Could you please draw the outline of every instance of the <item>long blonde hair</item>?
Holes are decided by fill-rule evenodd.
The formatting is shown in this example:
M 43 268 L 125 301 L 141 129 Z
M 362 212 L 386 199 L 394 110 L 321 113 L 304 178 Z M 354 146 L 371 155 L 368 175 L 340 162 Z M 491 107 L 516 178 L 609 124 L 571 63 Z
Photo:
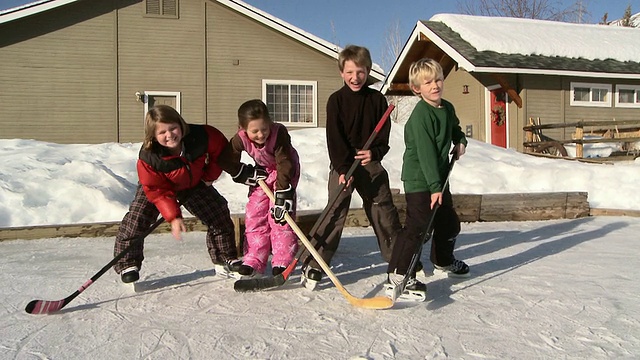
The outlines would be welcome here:
M 151 150 L 154 142 L 156 141 L 155 137 L 156 125 L 158 123 L 173 124 L 179 124 L 181 128 L 183 137 L 187 135 L 189 130 L 189 126 L 178 112 L 170 106 L 166 105 L 156 105 L 149 109 L 145 117 L 145 124 L 144 128 L 145 132 L 143 146 L 144 149 Z

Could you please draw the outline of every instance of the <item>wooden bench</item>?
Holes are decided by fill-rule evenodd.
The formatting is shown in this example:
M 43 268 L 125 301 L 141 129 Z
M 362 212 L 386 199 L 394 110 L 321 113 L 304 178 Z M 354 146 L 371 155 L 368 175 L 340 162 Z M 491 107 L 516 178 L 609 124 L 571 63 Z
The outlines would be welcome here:
M 589 216 L 590 211 L 586 192 L 558 192 L 556 193 L 499 194 L 472 195 L 460 194 L 453 194 L 454 205 L 461 221 L 465 222 L 488 221 L 513 221 L 567 219 L 571 219 Z M 120 222 L 103 223 L 35 226 L 7 228 L 0 229 L 0 241 L 20 239 L 34 239 L 64 237 L 112 237 L 116 235 Z M 305 233 L 309 232 L 320 214 L 322 210 L 298 211 L 296 221 L 298 225 Z M 370 225 L 363 209 L 350 209 L 345 226 L 358 227 L 365 227 Z M 235 229 L 237 246 L 240 250 L 244 233 L 244 214 L 232 214 Z M 188 231 L 206 231 L 206 227 L 198 220 L 194 218 L 188 218 L 184 220 Z M 394 202 L 399 211 L 401 219 L 404 223 L 406 205 L 403 194 L 395 194 Z M 157 228 L 156 233 L 170 232 L 170 227 L 166 223 Z

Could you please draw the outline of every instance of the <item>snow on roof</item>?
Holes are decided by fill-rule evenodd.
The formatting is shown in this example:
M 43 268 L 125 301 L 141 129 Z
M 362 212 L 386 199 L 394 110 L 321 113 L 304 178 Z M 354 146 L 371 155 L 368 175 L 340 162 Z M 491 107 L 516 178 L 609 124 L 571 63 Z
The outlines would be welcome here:
M 579 24 L 540 20 L 515 18 L 478 16 L 454 14 L 436 14 L 428 21 L 436 21 L 444 23 L 479 51 L 493 51 L 505 54 L 512 54 L 554 56 L 595 60 L 612 59 L 622 61 L 640 61 L 640 28 L 635 28 L 587 24 Z M 500 41 L 495 41 L 496 33 L 500 33 Z M 510 30 L 504 32 L 505 27 Z

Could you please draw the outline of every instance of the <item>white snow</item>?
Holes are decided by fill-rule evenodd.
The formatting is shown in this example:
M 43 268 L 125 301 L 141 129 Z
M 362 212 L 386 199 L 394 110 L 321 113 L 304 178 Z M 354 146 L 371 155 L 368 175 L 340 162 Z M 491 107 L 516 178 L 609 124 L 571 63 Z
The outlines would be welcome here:
M 0 359 L 541 359 L 632 359 L 640 354 L 640 286 L 634 273 L 640 265 L 639 217 L 593 217 L 574 220 L 463 224 L 455 255 L 470 264 L 473 276 L 463 281 L 432 274 L 421 278 L 428 286 L 427 302 L 400 304 L 390 310 L 366 310 L 351 306 L 326 278 L 313 293 L 299 286 L 299 269 L 283 288 L 257 293 L 234 293 L 232 280 L 213 275 L 202 232 L 188 232 L 180 243 L 167 234 L 150 234 L 145 244 L 145 260 L 137 292 L 122 284 L 111 269 L 57 314 L 29 315 L 23 309 L 31 299 L 60 300 L 71 294 L 112 259 L 114 237 L 0 241 Z M 26 140 L 0 140 L 0 227 L 46 224 L 119 221 L 126 211 L 136 185 L 135 162 L 139 144 L 62 145 Z M 451 180 L 454 193 L 503 193 L 553 191 L 588 191 L 591 206 L 640 210 L 637 177 L 640 161 L 604 165 L 538 158 L 470 140 L 467 154 L 457 163 Z M 347 228 L 331 267 L 346 289 L 356 297 L 381 296 L 386 269 L 370 228 Z M 291 131 L 293 141 L 301 156 L 304 175 L 299 189 L 300 208 L 321 209 L 326 201 L 327 157 L 323 129 Z M 399 176 L 402 154 L 402 125 L 392 124 L 392 149 L 384 163 L 395 187 L 401 187 Z M 214 185 L 227 197 L 234 212 L 241 212 L 246 198 L 246 187 L 232 183 L 226 174 Z M 422 262 L 429 264 L 426 252 Z
M 454 14 L 435 14 L 429 21 L 440 21 L 447 24 L 465 40 L 479 51 L 495 51 L 499 53 L 512 54 L 554 56 L 573 58 L 583 58 L 591 60 L 600 59 L 611 59 L 637 62 L 640 57 L 640 28 L 601 25 L 593 24 L 580 24 L 531 19 L 478 16 Z M 500 32 L 500 41 L 487 41 L 495 38 L 495 32 Z M 509 31 L 500 31 L 504 27 L 508 27 Z
M 37 225 L 104 222 L 119 221 L 126 212 L 137 185 L 135 163 L 141 143 L 76 144 L 65 145 L 29 140 L 0 140 L 0 227 L 16 227 Z M 461 194 L 516 193 L 523 192 L 588 191 L 591 207 L 640 210 L 640 194 L 637 190 L 637 175 L 640 170 L 640 160 L 618 163 L 612 165 L 579 163 L 574 161 L 538 158 L 509 149 L 500 148 L 470 139 L 468 152 L 457 164 L 451 178 L 453 192 Z M 319 128 L 291 131 L 292 141 L 300 155 L 303 174 L 298 191 L 298 209 L 323 209 L 327 199 L 328 156 L 326 151 L 325 130 Z M 392 187 L 402 189 L 400 178 L 403 147 L 403 124 L 392 123 L 391 148 L 383 163 L 389 172 Z M 213 185 L 228 199 L 232 213 L 243 213 L 246 201 L 246 188 L 233 182 L 226 173 Z M 361 200 L 356 196 L 351 206 L 361 206 Z M 250 161 L 248 157 L 243 157 L 243 161 Z

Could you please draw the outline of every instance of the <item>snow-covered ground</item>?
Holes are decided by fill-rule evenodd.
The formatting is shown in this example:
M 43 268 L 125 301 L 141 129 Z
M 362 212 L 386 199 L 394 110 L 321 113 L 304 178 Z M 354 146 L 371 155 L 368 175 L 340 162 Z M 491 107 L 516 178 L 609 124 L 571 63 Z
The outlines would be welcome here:
M 126 212 L 137 185 L 136 160 L 141 143 L 125 144 L 112 143 L 88 145 L 84 144 L 62 145 L 29 140 L 16 139 L 12 140 L 0 140 L 0 227 L 13 227 L 55 224 L 86 223 L 120 221 Z M 481 194 L 574 191 L 588 192 L 590 207 L 640 210 L 640 193 L 637 189 L 637 179 L 640 172 L 640 160 L 614 164 L 591 164 L 554 159 L 538 158 L 509 149 L 504 149 L 470 139 L 466 155 L 457 162 L 451 177 L 452 191 L 459 194 Z M 327 199 L 328 159 L 324 128 L 291 131 L 292 141 L 300 155 L 302 174 L 298 190 L 298 209 L 324 209 Z M 400 177 L 403 149 L 403 124 L 393 123 L 390 143 L 391 149 L 382 162 L 389 172 L 391 186 L 402 190 Z M 224 173 L 214 185 L 227 199 L 233 213 L 243 213 L 247 198 L 246 186 L 233 183 L 228 174 Z M 354 196 L 353 207 L 361 206 L 360 197 Z
M 470 264 L 473 277 L 457 281 L 437 275 L 427 275 L 428 299 L 423 303 L 398 304 L 390 310 L 366 310 L 352 306 L 327 279 L 313 293 L 299 286 L 299 269 L 283 288 L 257 293 L 234 293 L 232 280 L 214 276 L 201 231 L 186 234 L 183 242 L 177 242 L 168 234 L 153 234 L 146 240 L 145 259 L 137 292 L 120 283 L 118 276 L 110 270 L 57 314 L 32 316 L 23 309 L 32 299 L 59 300 L 73 293 L 112 259 L 114 237 L 0 241 L 0 359 L 488 359 L 634 359 L 640 354 L 640 286 L 633 272 L 640 267 L 639 218 L 597 217 L 573 220 L 463 224 L 456 255 Z M 0 227 L 46 224 L 119 221 L 126 211 L 136 185 L 135 162 L 139 144 L 59 145 L 27 140 L 0 140 Z M 453 192 L 479 194 L 560 191 L 588 191 L 591 207 L 640 209 L 640 192 L 636 191 L 640 161 L 603 165 L 534 157 L 471 140 L 467 153 L 456 165 L 451 180 Z M 370 228 L 348 228 L 331 266 L 342 283 L 354 297 L 381 296 L 386 269 Z M 326 201 L 327 156 L 323 129 L 291 131 L 294 145 L 301 154 L 303 174 L 298 194 L 300 209 L 322 209 Z M 402 125 L 392 125 L 391 151 L 384 160 L 393 186 L 401 189 Z M 223 175 L 215 185 L 229 201 L 232 212 L 243 212 L 247 189 Z M 423 263 L 428 264 L 428 254 L 423 254 Z

